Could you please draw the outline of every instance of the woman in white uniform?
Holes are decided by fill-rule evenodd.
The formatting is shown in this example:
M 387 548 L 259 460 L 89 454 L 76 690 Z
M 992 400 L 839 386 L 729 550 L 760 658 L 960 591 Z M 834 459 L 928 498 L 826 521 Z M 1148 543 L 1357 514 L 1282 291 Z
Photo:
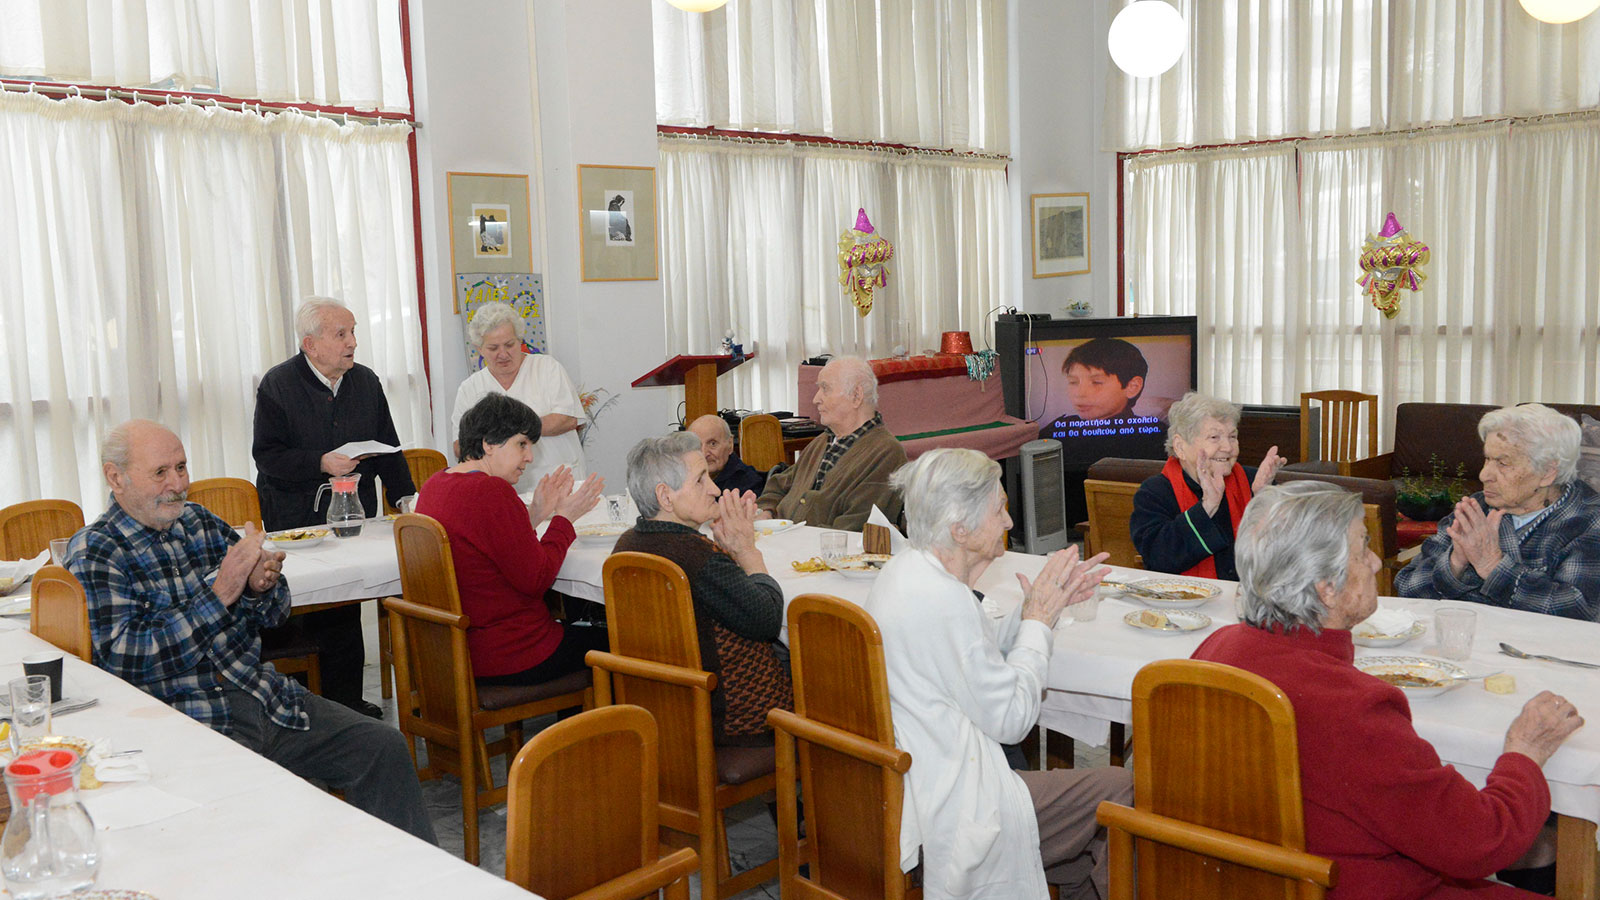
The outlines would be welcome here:
M 587 478 L 587 465 L 577 429 L 584 413 L 577 391 L 561 363 L 546 354 L 525 354 L 523 344 L 526 322 L 512 307 L 497 301 L 480 306 L 466 325 L 467 337 L 477 349 L 485 365 L 460 384 L 452 411 L 451 428 L 453 456 L 460 458 L 456 446 L 461 418 L 478 400 L 491 393 L 503 393 L 528 405 L 540 416 L 541 436 L 534 448 L 535 456 L 515 485 L 519 494 L 533 490 L 543 476 L 564 465 L 571 469 L 576 482 Z

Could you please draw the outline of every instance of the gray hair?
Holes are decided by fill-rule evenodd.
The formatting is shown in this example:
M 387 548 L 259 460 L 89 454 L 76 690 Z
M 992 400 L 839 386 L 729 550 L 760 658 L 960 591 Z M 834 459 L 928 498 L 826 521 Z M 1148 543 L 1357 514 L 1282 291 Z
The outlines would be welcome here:
M 732 432 L 731 428 L 725 419 L 720 416 L 713 413 L 709 413 L 701 416 L 696 419 L 687 426 L 686 430 L 689 430 L 703 421 L 707 422 L 714 423 L 717 431 L 726 439 L 732 439 Z
M 1238 404 L 1196 392 L 1188 392 L 1168 409 L 1168 431 L 1165 447 L 1166 453 L 1171 457 L 1174 449 L 1174 438 L 1181 436 L 1185 441 L 1192 442 L 1204 421 L 1209 418 L 1237 427 L 1242 409 Z
M 113 428 L 101 444 L 100 459 L 103 465 L 112 465 L 120 471 L 126 471 L 131 459 L 131 450 L 136 432 L 149 429 L 176 434 L 160 423 L 152 420 L 135 418 L 123 422 Z
M 824 368 L 837 368 L 843 379 L 842 388 L 849 393 L 858 387 L 862 390 L 864 404 L 876 410 L 878 402 L 878 382 L 870 364 L 857 356 L 834 357 Z
M 1364 518 L 1361 496 L 1329 484 L 1307 480 L 1266 488 L 1250 501 L 1239 524 L 1234 551 L 1239 578 L 1238 603 L 1241 618 L 1249 625 L 1262 628 L 1302 626 L 1318 633 L 1328 610 L 1317 593 L 1317 584 L 1327 582 L 1337 590 L 1344 588 L 1349 562 L 1348 530 L 1351 522 Z
M 506 325 L 511 325 L 516 337 L 520 340 L 524 337 L 526 330 L 526 321 L 514 308 L 502 302 L 494 301 L 479 306 L 466 323 L 466 336 L 472 347 L 481 347 L 485 337 L 488 333 Z
M 295 326 L 298 338 L 301 339 L 320 334 L 326 314 L 332 310 L 342 310 L 348 312 L 348 308 L 341 302 L 331 297 L 314 295 L 306 298 L 297 309 L 295 315 Z
M 908 540 L 914 548 L 925 550 L 953 546 L 952 526 L 960 525 L 970 531 L 979 528 L 1000 488 L 1000 465 L 982 453 L 971 449 L 941 448 L 922 454 L 913 462 L 901 467 L 891 474 L 889 481 L 903 496 Z
M 1490 434 L 1498 433 L 1507 441 L 1528 455 L 1532 468 L 1539 473 L 1552 466 L 1556 468 L 1556 485 L 1566 485 L 1576 478 L 1582 435 L 1581 428 L 1572 418 L 1538 402 L 1500 408 L 1485 414 L 1479 422 L 1478 431 L 1480 438 L 1486 440 Z
M 630 450 L 627 457 L 627 484 L 629 493 L 642 517 L 653 518 L 661 512 L 655 489 L 658 484 L 664 484 L 672 491 L 680 490 L 688 473 L 683 457 L 688 454 L 701 452 L 702 440 L 692 432 L 682 431 L 663 436 L 643 439 Z

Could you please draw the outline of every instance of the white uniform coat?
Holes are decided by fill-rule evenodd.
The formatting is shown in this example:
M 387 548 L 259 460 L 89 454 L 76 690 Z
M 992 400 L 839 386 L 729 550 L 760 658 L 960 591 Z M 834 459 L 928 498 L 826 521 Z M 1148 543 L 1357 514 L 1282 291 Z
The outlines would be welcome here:
M 450 443 L 458 439 L 461 418 L 478 400 L 492 392 L 503 393 L 526 404 L 542 417 L 551 414 L 570 415 L 583 423 L 587 422 L 578 394 L 563 366 L 547 354 L 525 354 L 516 377 L 509 390 L 502 388 L 487 367 L 478 370 L 460 384 L 452 413 Z M 557 436 L 543 436 L 535 443 L 533 459 L 515 486 L 519 493 L 531 492 L 543 476 L 564 464 L 571 468 L 575 482 L 584 480 L 589 472 L 577 429 Z
M 896 744 L 914 759 L 907 777 L 901 839 L 902 869 L 914 868 L 920 844 L 924 861 L 924 897 L 930 900 L 953 898 L 1048 898 L 1036 818 L 1028 788 L 1008 766 L 1001 743 L 1016 743 L 1037 723 L 1053 641 L 1052 630 L 1037 621 L 1020 621 L 1020 607 L 1001 623 L 991 622 L 973 591 L 948 573 L 933 554 L 915 550 L 896 555 L 877 578 L 864 607 L 878 622 L 883 637 Z

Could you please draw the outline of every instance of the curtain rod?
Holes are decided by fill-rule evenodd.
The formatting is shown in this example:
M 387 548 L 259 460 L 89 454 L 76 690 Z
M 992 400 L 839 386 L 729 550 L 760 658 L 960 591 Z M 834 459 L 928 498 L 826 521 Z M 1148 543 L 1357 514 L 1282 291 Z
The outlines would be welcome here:
M 0 91 L 13 91 L 19 93 L 35 93 L 65 97 L 79 96 L 85 99 L 122 100 L 130 104 L 146 102 L 156 105 L 196 105 L 240 111 L 253 111 L 260 115 L 294 112 L 313 117 L 327 119 L 345 124 L 378 125 L 393 124 L 408 125 L 419 131 L 423 125 L 407 114 L 365 114 L 357 112 L 331 111 L 321 108 L 261 101 L 251 101 L 170 91 L 104 87 L 84 87 L 74 84 L 23 82 L 0 79 Z
M 788 146 L 803 145 L 956 158 L 975 159 L 1008 163 L 1012 161 L 1008 155 L 940 148 L 926 148 L 909 145 L 883 142 L 846 140 L 816 135 L 738 131 L 682 126 L 657 125 L 658 136 L 674 138 Z

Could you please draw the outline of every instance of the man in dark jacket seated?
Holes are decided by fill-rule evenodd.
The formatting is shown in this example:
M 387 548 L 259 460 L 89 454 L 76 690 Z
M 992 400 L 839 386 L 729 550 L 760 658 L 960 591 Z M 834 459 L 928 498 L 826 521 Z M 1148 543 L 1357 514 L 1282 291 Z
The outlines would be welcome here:
M 734 451 L 734 443 L 731 429 L 723 418 L 714 414 L 704 414 L 689 424 L 687 430 L 701 438 L 702 448 L 707 462 L 708 472 L 719 490 L 749 491 L 759 496 L 767 481 L 767 473 L 758 470 L 744 462 Z

